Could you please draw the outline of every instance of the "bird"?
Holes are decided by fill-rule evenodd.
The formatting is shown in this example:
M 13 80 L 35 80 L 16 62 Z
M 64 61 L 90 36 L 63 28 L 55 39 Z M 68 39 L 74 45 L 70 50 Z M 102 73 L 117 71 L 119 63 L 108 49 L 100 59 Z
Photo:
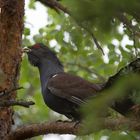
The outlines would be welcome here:
M 38 68 L 40 76 L 41 87 L 41 91 L 45 104 L 52 110 L 60 114 L 64 115 L 69 119 L 76 121 L 78 121 L 82 119 L 82 114 L 80 110 L 80 107 L 84 104 L 92 97 L 99 95 L 97 94 L 102 88 L 100 84 L 95 84 L 84 79 L 78 76 L 65 72 L 62 64 L 54 52 L 47 46 L 41 43 L 37 43 L 29 47 L 24 48 L 24 52 L 26 52 L 27 53 L 30 64 Z

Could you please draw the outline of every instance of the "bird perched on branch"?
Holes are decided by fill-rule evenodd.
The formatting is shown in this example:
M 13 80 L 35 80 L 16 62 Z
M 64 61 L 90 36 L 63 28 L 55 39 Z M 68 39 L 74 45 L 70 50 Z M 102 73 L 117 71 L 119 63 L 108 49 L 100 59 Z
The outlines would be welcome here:
M 80 106 L 86 102 L 90 97 L 93 97 L 97 95 L 97 92 L 101 90 L 101 86 L 87 81 L 77 76 L 72 75 L 65 72 L 61 63 L 53 51 L 52 51 L 46 46 L 40 43 L 39 43 L 27 48 L 24 49 L 24 52 L 27 52 L 28 58 L 30 63 L 34 66 L 38 67 L 40 75 L 42 94 L 45 102 L 48 107 L 57 112 L 64 115 L 70 119 L 75 120 L 81 120 L 81 114 L 79 110 Z

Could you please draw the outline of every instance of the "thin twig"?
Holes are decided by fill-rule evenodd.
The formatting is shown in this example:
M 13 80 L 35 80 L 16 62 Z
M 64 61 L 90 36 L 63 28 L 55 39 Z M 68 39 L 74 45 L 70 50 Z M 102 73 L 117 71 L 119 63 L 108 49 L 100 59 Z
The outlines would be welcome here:
M 94 42 L 99 50 L 101 50 L 102 54 L 105 55 L 103 50 L 96 38 L 94 34 L 92 32 L 91 35 L 93 39 Z
M 24 89 L 24 87 L 18 87 L 11 89 L 11 90 L 6 92 L 6 93 L 10 93 L 14 91 L 21 90 L 19 89 Z
M 36 104 L 32 101 L 28 101 L 18 100 L 4 100 L 0 101 L 0 107 L 5 107 L 16 106 L 18 106 L 16 105 L 25 107 L 29 108 L 30 106 Z
M 9 96 L 9 94 L 13 92 L 24 88 L 22 87 L 17 87 L 12 89 L 8 91 L 6 91 L 4 90 L 0 92 L 0 98 L 5 96 Z

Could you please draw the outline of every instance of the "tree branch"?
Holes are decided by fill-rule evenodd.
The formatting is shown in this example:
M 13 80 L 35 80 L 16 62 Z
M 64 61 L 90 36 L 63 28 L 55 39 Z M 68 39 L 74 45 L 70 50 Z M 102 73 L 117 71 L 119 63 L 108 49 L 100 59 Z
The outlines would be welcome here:
M 53 122 L 47 123 L 49 122 L 46 122 L 38 124 L 33 124 L 17 128 L 15 131 L 11 132 L 8 136 L 8 140 L 22 140 L 33 137 L 41 135 L 49 134 L 53 133 L 54 134 L 67 134 L 80 135 L 84 135 L 89 134 L 91 133 L 91 129 L 90 132 L 82 133 L 79 130 L 83 127 L 85 127 L 81 125 L 83 124 L 77 124 L 76 126 L 75 122 Z M 101 130 L 104 129 L 116 130 L 120 130 L 120 128 L 127 128 L 127 130 L 134 130 L 140 132 L 140 122 L 139 122 L 136 120 L 130 120 L 125 118 L 119 117 L 121 118 L 113 119 L 109 119 L 111 118 L 104 119 Z
M 1 100 L 0 103 L 0 107 L 7 107 L 12 106 L 16 106 L 16 105 L 25 107 L 29 108 L 31 104 L 32 105 L 36 104 L 32 101 L 28 101 L 18 100 Z
M 74 127 L 75 125 L 75 123 L 73 122 L 53 122 L 47 123 L 49 122 L 45 122 L 43 123 L 37 124 L 33 124 L 17 128 L 15 131 L 10 133 L 8 137 L 8 140 L 22 140 L 36 136 L 43 135 L 50 133 L 59 134 L 77 134 L 78 130 L 78 127 Z
M 125 130 L 128 131 L 128 130 L 131 131 L 135 131 L 140 132 L 140 124 L 139 120 L 130 120 L 126 118 L 122 117 L 115 119 L 110 119 L 112 118 L 105 119 L 102 130 L 104 127 L 104 129 L 117 130 L 123 129 L 125 132 Z
M 57 12 L 59 13 L 60 10 L 64 12 L 65 13 L 69 14 L 70 16 L 70 13 L 67 8 L 62 5 L 61 4 L 61 3 L 56 0 L 35 0 L 41 2 L 43 4 L 48 7 L 49 7 L 53 9 Z

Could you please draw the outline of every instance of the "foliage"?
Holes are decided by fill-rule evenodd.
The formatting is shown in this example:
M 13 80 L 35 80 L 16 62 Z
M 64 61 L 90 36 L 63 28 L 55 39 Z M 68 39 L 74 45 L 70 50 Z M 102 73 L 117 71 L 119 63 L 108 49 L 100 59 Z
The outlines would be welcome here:
M 51 9 L 47 9 L 49 18 L 46 26 L 39 29 L 39 33 L 35 35 L 30 40 L 30 28 L 25 27 L 23 37 L 23 46 L 27 46 L 32 44 L 35 42 L 42 42 L 48 45 L 52 49 L 58 53 L 58 56 L 64 65 L 66 71 L 73 74 L 78 75 L 90 81 L 95 82 L 102 83 L 106 81 L 109 77 L 115 73 L 122 67 L 139 56 L 139 40 L 137 34 L 135 33 L 139 31 L 139 20 L 140 4 L 139 0 L 128 1 L 126 0 L 81 0 L 77 1 L 73 0 L 64 0 L 60 2 L 67 7 L 70 12 L 72 16 L 70 16 L 61 12 L 60 15 Z M 41 96 L 40 91 L 39 75 L 37 69 L 30 66 L 28 62 L 25 56 L 22 61 L 20 84 L 22 86 L 26 89 L 19 91 L 19 98 L 29 98 L 35 101 L 36 105 L 28 109 L 22 109 L 18 107 L 16 109 L 16 114 L 15 116 L 19 123 L 40 122 L 48 119 L 49 121 L 54 115 L 50 111 L 45 105 Z M 95 140 L 99 140 L 103 136 L 107 135 L 111 139 L 134 139 L 127 134 L 123 135 L 122 136 L 121 132 L 110 132 L 106 131 L 106 133 L 99 132 L 93 135 Z M 104 51 L 105 55 L 97 48 L 90 33 L 94 33 L 94 34 Z M 129 23 L 135 26 L 132 28 L 128 27 L 121 19 L 122 13 L 127 19 Z M 35 0 L 30 0 L 29 8 L 36 10 Z M 56 119 L 59 117 L 53 117 Z M 26 17 L 25 20 L 26 23 Z

